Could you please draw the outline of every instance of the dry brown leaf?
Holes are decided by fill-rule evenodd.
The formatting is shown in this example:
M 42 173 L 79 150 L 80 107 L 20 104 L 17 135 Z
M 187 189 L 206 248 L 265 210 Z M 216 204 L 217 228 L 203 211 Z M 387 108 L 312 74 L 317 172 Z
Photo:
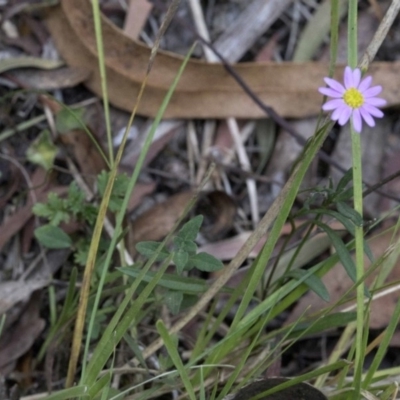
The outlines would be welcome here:
M 145 212 L 132 223 L 130 228 L 129 243 L 131 253 L 134 254 L 135 252 L 134 248 L 137 243 L 141 241 L 158 241 L 164 238 L 169 233 L 187 205 L 194 195 L 195 191 L 187 191 L 169 197 L 166 201 L 156 205 Z
M 9 327 L 2 335 L 0 339 L 0 373 L 5 373 L 13 367 L 13 362 L 30 349 L 36 339 L 45 327 L 45 321 L 39 317 L 39 312 L 40 298 L 39 294 L 34 294 L 20 317 L 14 325 Z
M 0 251 L 6 243 L 22 228 L 33 215 L 32 211 L 33 201 L 32 196 L 29 195 L 26 205 L 17 210 L 14 214 L 4 220 L 0 226 Z M 35 189 L 34 190 L 37 202 L 46 202 L 49 192 L 54 192 L 60 195 L 67 193 L 69 187 L 63 186 L 51 187 L 46 176 L 46 171 L 39 167 L 34 173 L 32 179 L 32 185 Z
M 248 118 L 264 118 L 265 114 L 253 102 L 221 65 L 195 60 L 190 60 L 165 113 L 166 118 L 178 117 L 185 118 L 224 118 L 229 117 Z M 245 63 L 234 65 L 235 69 L 262 101 L 271 106 L 281 115 L 287 117 L 302 117 L 317 114 L 320 110 L 322 98 L 317 90 L 328 70 L 328 65 L 310 62 L 301 64 L 287 63 Z M 86 0 L 62 0 L 60 6 L 52 8 L 47 20 L 49 29 L 62 55 L 71 66 L 91 68 L 92 74 L 85 84 L 98 95 L 101 96 L 94 28 L 90 2 Z M 102 27 L 110 101 L 118 107 L 131 111 L 147 69 L 150 53 L 150 49 L 139 42 L 131 40 L 103 16 Z M 182 62 L 182 58 L 167 52 L 160 51 L 157 55 L 138 113 L 149 116 L 155 116 L 168 89 L 173 81 Z M 400 62 L 387 63 L 379 62 L 372 64 L 369 72 L 374 78 L 374 83 L 382 85 L 385 89 L 383 95 L 390 106 L 399 103 L 399 87 Z M 343 66 L 336 69 L 336 77 L 341 78 Z
M 201 232 L 208 240 L 213 241 L 220 238 L 232 228 L 237 209 L 237 206 L 231 197 L 223 191 L 213 191 L 209 192 L 204 192 L 200 194 L 195 207 L 194 208 L 194 213 L 198 215 L 200 214 L 204 216 L 204 220 L 201 228 Z
M 336 264 L 322 279 L 330 294 L 331 299 L 329 303 L 325 302 L 318 296 L 314 292 L 310 292 L 301 299 L 293 310 L 287 322 L 293 322 L 302 315 L 306 309 L 308 315 L 331 305 L 340 299 L 353 284 L 351 280 L 341 264 Z M 374 329 L 385 328 L 392 317 L 395 306 L 400 296 L 398 291 L 377 299 L 372 302 L 370 316 L 370 327 Z M 390 229 L 387 233 L 372 238 L 368 242 L 375 259 L 383 255 L 391 245 L 393 232 Z M 398 259 L 397 264 L 387 278 L 387 282 L 391 282 L 400 280 L 400 264 Z M 365 256 L 365 268 L 368 268 L 371 264 L 369 260 Z M 371 282 L 372 278 L 367 279 L 367 284 Z M 344 309 L 347 305 L 339 308 Z
M 87 79 L 91 73 L 89 69 L 78 67 L 66 67 L 47 71 L 32 69 L 21 69 L 8 74 L 10 76 L 16 80 L 22 87 L 43 90 L 52 90 L 66 88 L 75 86 L 81 83 Z
M 20 209 L 14 214 L 3 222 L 0 227 L 0 250 L 8 241 L 12 237 L 22 228 L 33 215 L 32 210 L 33 203 L 29 201 L 26 206 L 25 206 Z M 43 202 L 47 201 L 48 194 L 51 192 L 57 193 L 58 195 L 62 195 L 68 192 L 68 187 L 63 187 L 54 187 L 45 192 L 40 194 L 37 198 L 38 202 Z
M 156 188 L 156 182 L 142 183 L 138 182 L 135 186 L 130 198 L 129 201 L 127 208 L 128 212 L 132 211 L 140 204 L 144 197 L 153 193 Z
M 0 173 L 2 177 L 0 187 L 0 210 L 6 205 L 8 201 L 19 188 L 21 181 L 21 173 L 13 162 L 11 162 L 12 157 L 10 160 L 6 159 L 0 159 Z M 7 149 L 7 151 L 12 149 Z
M 31 294 L 35 291 L 44 287 L 48 285 L 51 279 L 34 279 L 36 280 L 20 281 L 12 281 L 4 282 L 0 283 L 0 316 L 4 314 L 16 304 L 24 300 L 28 299 Z
M 93 143 L 92 140 L 85 131 L 78 129 L 68 131 L 70 132 L 60 135 L 61 142 L 65 145 L 72 156 L 78 164 L 81 172 L 86 182 L 93 188 L 98 174 L 102 171 L 107 169 L 105 162 L 97 148 Z

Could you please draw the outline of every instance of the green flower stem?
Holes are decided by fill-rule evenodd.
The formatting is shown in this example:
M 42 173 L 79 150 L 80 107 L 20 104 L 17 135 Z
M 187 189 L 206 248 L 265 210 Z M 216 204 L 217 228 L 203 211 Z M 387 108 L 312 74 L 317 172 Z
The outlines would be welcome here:
M 357 326 L 356 333 L 355 371 L 354 379 L 355 389 L 355 393 L 360 393 L 361 387 L 362 369 L 365 350 L 363 346 L 364 342 L 364 300 L 365 286 L 363 280 L 357 287 L 357 317 L 356 322 Z M 351 130 L 352 144 L 353 172 L 354 194 L 354 209 L 361 215 L 363 215 L 362 175 L 361 150 L 361 141 L 360 134 L 356 133 L 352 126 Z M 364 257 L 363 253 L 364 239 L 363 226 L 355 226 L 355 247 L 356 271 L 357 281 L 361 280 L 364 274 Z
M 339 31 L 340 15 L 340 7 L 339 0 L 331 0 L 331 13 L 330 36 L 331 34 L 330 43 L 330 57 L 329 72 L 328 76 L 332 78 L 334 74 L 336 64 L 338 48 Z
M 365 348 L 364 347 L 364 317 L 365 313 L 364 300 L 365 286 L 363 280 L 357 287 L 357 308 L 356 331 L 355 356 L 354 393 L 357 397 L 355 399 L 360 398 L 361 394 L 362 366 L 363 366 Z M 354 130 L 353 124 L 351 124 L 352 153 L 353 165 L 354 204 L 354 208 L 362 217 L 363 213 L 362 176 L 361 137 Z M 357 24 L 358 0 L 349 0 L 348 17 L 348 65 L 354 70 L 357 66 L 358 51 L 357 40 Z M 361 280 L 364 274 L 363 237 L 363 226 L 355 226 L 355 245 L 356 273 L 357 281 Z
M 357 14 L 358 0 L 349 0 L 348 17 L 348 64 L 352 69 L 356 68 L 357 64 L 358 49 L 357 40 Z

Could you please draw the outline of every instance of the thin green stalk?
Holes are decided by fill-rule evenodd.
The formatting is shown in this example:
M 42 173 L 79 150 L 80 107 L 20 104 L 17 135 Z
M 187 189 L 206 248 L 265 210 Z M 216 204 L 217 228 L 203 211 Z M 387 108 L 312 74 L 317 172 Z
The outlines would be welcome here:
M 360 393 L 361 387 L 361 381 L 364 353 L 365 350 L 363 345 L 364 341 L 364 316 L 365 310 L 364 301 L 365 285 L 363 280 L 357 287 L 357 319 L 356 342 L 355 365 L 355 376 L 354 380 L 356 389 L 356 393 Z M 362 177 L 361 154 L 361 142 L 360 135 L 351 128 L 352 146 L 353 170 L 354 194 L 354 209 L 361 215 L 363 215 Z M 356 272 L 357 282 L 364 276 L 364 257 L 363 253 L 364 239 L 363 226 L 355 226 L 355 250 Z
M 331 0 L 331 13 L 330 36 L 330 59 L 329 72 L 329 76 L 332 77 L 334 73 L 337 56 L 338 48 L 339 29 L 340 13 L 340 7 L 339 0 Z
M 358 53 L 357 38 L 357 23 L 358 1 L 356 0 L 349 0 L 348 19 L 348 64 L 352 69 L 356 68 L 357 64 Z
M 54 326 L 56 322 L 57 318 L 56 305 L 56 298 L 54 285 L 50 285 L 48 289 L 49 299 L 50 320 L 51 327 L 52 326 Z
M 97 51 L 98 55 L 99 69 L 101 81 L 102 94 L 107 137 L 109 158 L 109 162 L 112 168 L 114 161 L 113 145 L 112 138 L 111 129 L 110 114 L 108 96 L 107 82 L 106 73 L 105 58 L 103 44 L 101 25 L 101 20 L 100 9 L 98 0 L 92 0 L 92 6 L 93 12 Z
M 362 371 L 365 350 L 364 345 L 365 341 L 364 332 L 364 320 L 365 310 L 364 301 L 365 285 L 363 280 L 357 287 L 357 309 L 355 353 L 355 363 L 354 386 L 355 393 L 359 399 L 361 393 Z M 360 135 L 355 132 L 352 123 L 351 125 L 352 154 L 353 166 L 354 200 L 354 210 L 362 216 L 363 212 L 362 177 L 362 156 Z M 349 4 L 348 23 L 348 64 L 352 69 L 356 68 L 358 55 L 357 36 L 357 20 L 358 4 L 357 0 L 350 0 Z M 363 254 L 364 240 L 363 226 L 355 226 L 355 250 L 356 272 L 357 281 L 361 280 L 364 274 L 364 258 Z
M 0 320 L 0 337 L 1 337 L 3 329 L 5 324 L 6 318 L 6 314 L 3 314 Z

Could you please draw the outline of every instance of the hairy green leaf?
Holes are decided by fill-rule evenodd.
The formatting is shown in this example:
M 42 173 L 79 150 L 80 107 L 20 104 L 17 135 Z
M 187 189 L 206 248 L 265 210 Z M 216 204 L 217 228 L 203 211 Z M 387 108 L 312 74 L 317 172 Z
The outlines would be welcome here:
M 182 250 L 177 250 L 179 251 L 174 252 L 173 259 L 174 262 L 178 273 L 181 274 L 185 268 L 187 264 L 189 257 L 188 253 L 186 251 Z
M 177 315 L 180 312 L 183 299 L 183 293 L 179 291 L 170 290 L 165 294 L 164 298 L 163 298 L 168 308 L 171 312 L 173 315 Z
M 147 242 L 141 242 L 137 243 L 135 247 L 136 249 L 139 253 L 147 258 L 150 258 L 154 256 L 160 244 L 159 242 L 149 241 L 145 241 Z M 164 245 L 160 250 L 157 255 L 157 261 L 161 261 L 167 258 L 169 254 L 169 252 Z
M 43 245 L 48 248 L 53 249 L 57 249 L 68 248 L 72 246 L 72 241 L 68 234 L 65 233 L 61 228 L 48 224 L 47 224 L 40 227 L 35 230 L 34 234 L 37 240 Z
M 177 234 L 177 236 L 185 241 L 194 241 L 196 238 L 198 234 L 200 228 L 203 221 L 203 215 L 199 215 L 186 222 Z
M 194 267 L 202 271 L 217 271 L 223 268 L 223 263 L 219 260 L 213 256 L 209 254 L 204 252 L 200 252 L 190 258 L 189 263 L 194 265 Z

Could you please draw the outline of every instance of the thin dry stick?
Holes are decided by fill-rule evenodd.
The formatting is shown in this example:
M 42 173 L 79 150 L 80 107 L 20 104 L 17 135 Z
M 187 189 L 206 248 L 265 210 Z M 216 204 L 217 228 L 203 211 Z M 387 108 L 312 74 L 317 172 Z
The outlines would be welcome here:
M 394 21 L 400 10 L 400 0 L 393 0 L 390 6 L 380 24 L 371 42 L 365 52 L 363 56 L 359 65 L 362 71 L 368 68 L 370 62 L 375 58 L 376 54 L 380 47 Z
M 244 146 L 237 122 L 236 118 L 227 118 L 227 124 L 234 142 L 238 158 L 242 168 L 247 172 L 251 172 L 251 165 Z M 252 220 L 254 227 L 256 226 L 259 221 L 259 212 L 257 190 L 256 181 L 251 178 L 246 178 L 246 182 L 250 203 L 250 207 L 252 216 Z
M 216 122 L 213 120 L 209 120 L 205 122 L 203 131 L 201 151 L 201 156 L 197 172 L 197 173 L 195 182 L 197 186 L 202 180 L 206 172 L 208 162 L 207 158 L 208 158 L 213 141 L 214 134 L 216 127 Z
M 207 163 L 204 157 L 207 155 L 214 136 L 215 130 L 216 125 L 214 121 L 206 120 L 203 128 L 202 143 L 202 153 L 203 157 L 199 164 L 196 180 L 197 183 L 200 183 L 202 179 L 207 167 Z M 204 20 L 202 12 L 201 6 L 198 0 L 189 0 L 189 3 L 193 18 L 195 22 L 196 28 L 199 34 L 209 39 L 208 31 Z M 211 49 L 203 45 L 203 49 L 205 54 L 206 59 L 210 62 L 215 61 L 215 56 Z

